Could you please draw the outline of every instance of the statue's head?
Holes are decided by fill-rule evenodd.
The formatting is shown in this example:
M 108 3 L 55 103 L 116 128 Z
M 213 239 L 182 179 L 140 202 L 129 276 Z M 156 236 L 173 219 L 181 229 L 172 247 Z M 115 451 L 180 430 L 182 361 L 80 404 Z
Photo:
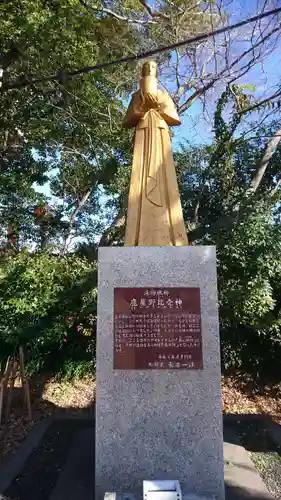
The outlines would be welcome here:
M 142 77 L 148 76 L 152 76 L 157 77 L 157 63 L 154 61 L 149 60 L 151 61 L 147 61 L 143 64 L 142 71 Z

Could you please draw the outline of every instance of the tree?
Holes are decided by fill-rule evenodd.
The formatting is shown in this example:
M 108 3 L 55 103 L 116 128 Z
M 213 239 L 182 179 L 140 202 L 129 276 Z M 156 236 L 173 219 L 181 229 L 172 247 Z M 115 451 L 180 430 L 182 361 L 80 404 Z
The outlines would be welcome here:
M 215 136 L 212 145 L 195 147 L 187 145 L 175 158 L 179 178 L 183 209 L 192 241 L 201 244 L 215 244 L 217 250 L 221 335 L 223 364 L 225 368 L 241 367 L 256 374 L 278 377 L 277 360 L 280 356 L 281 325 L 280 292 L 280 274 L 281 270 L 280 247 L 280 203 L 279 178 L 281 149 L 280 142 L 279 123 L 275 121 L 264 127 L 258 126 L 249 141 L 243 130 L 243 116 L 239 112 L 236 96 L 242 91 L 228 88 L 219 99 L 215 116 Z M 229 122 L 223 117 L 225 108 L 228 102 L 233 101 Z
M 8 257 L 2 266 L 1 278 L 0 317 L 0 345 L 2 345 L 1 356 L 11 354 L 22 344 L 26 345 L 29 356 L 29 368 L 36 372 L 42 369 L 61 369 L 64 363 L 69 360 L 75 361 L 87 361 L 88 367 L 92 367 L 94 362 L 96 299 L 97 294 L 96 283 L 96 267 L 89 263 L 86 259 L 73 255 L 61 258 L 48 252 L 40 252 L 33 254 L 22 252 L 14 256 Z
M 32 362 L 41 365 L 53 357 L 61 362 L 67 357 L 93 361 L 96 279 L 94 266 L 79 256 L 68 256 L 67 243 L 78 216 L 85 219 L 85 213 L 94 214 L 98 211 L 97 190 L 108 174 L 103 160 L 114 154 L 127 138 L 120 133 L 123 104 L 116 97 L 115 86 L 121 76 L 119 68 L 105 74 L 88 75 L 78 80 L 65 81 L 62 74 L 60 82 L 51 82 L 35 87 L 5 91 L 5 82 L 35 74 L 40 76 L 64 67 L 73 67 L 98 61 L 100 57 L 118 57 L 123 46 L 132 47 L 138 42 L 138 32 L 131 33 L 114 23 L 88 14 L 77 0 L 39 2 L 22 0 L 18 3 L 8 2 L 0 6 L 1 35 L 0 73 L 2 88 L 0 92 L 1 111 L 0 130 L 0 199 L 2 250 L 1 271 L 1 299 L 2 323 L 0 330 L 1 356 L 17 347 L 19 343 L 27 344 Z M 61 196 L 62 203 L 51 206 L 47 197 L 36 192 L 36 184 L 43 185 L 51 178 L 54 195 Z M 16 230 L 16 241 L 7 240 L 7 236 Z M 64 257 L 58 256 L 60 250 Z
M 125 105 L 139 75 L 138 64 L 118 65 L 71 79 L 66 77 L 66 71 L 133 54 L 229 23 L 232 15 L 231 6 L 222 2 L 169 0 L 152 4 L 140 0 L 100 3 L 93 0 L 22 0 L 1 4 L 0 102 L 2 113 L 0 121 L 0 197 L 1 227 L 4 250 L 2 254 L 2 312 L 7 321 L 7 329 L 2 325 L 1 338 L 8 346 L 28 340 L 31 350 L 40 344 L 43 352 L 51 335 L 54 349 L 61 346 L 65 334 L 64 309 L 87 329 L 77 311 L 82 301 L 68 298 L 68 288 L 80 296 L 87 287 L 96 288 L 96 277 L 89 272 L 96 258 L 97 239 L 101 235 L 101 244 L 122 244 L 132 152 L 132 136 L 121 128 Z M 231 292 L 222 294 L 221 307 L 228 346 L 237 324 L 243 327 L 250 322 L 255 340 L 258 324 L 268 340 L 268 326 L 278 334 L 278 288 L 279 262 L 277 255 L 279 231 L 279 125 L 277 120 L 266 127 L 253 122 L 252 108 L 260 109 L 260 100 L 248 95 L 252 89 L 239 87 L 236 82 L 273 51 L 281 33 L 277 16 L 252 24 L 238 33 L 233 31 L 158 57 L 161 81 L 171 93 L 182 116 L 194 102 L 199 102 L 205 117 L 212 109 L 214 98 L 219 97 L 215 118 L 215 138 L 210 146 L 186 147 L 175 155 L 185 218 L 191 242 L 217 242 L 220 262 L 219 270 L 223 291 L 231 287 Z M 8 89 L 9 82 L 42 77 L 51 74 L 58 76 L 33 85 Z M 44 185 L 47 180 L 54 200 L 36 192 L 36 185 Z M 252 308 L 255 301 L 259 304 L 258 311 L 248 317 L 245 312 L 248 303 Z M 266 0 L 262 5 L 258 1 L 251 14 L 271 7 Z M 36 288 L 42 304 L 28 302 Z M 232 276 L 238 267 L 247 271 L 232 282 Z M 74 322 L 71 327 L 73 336 L 79 326 Z M 246 37 L 243 48 L 239 48 L 238 41 Z M 221 95 L 221 86 L 227 83 L 226 89 Z M 270 250 L 270 264 L 265 258 Z M 50 273 L 50 284 L 44 278 Z M 91 305 L 95 316 L 94 301 Z
M 163 83 L 169 87 L 181 115 L 196 101 L 201 100 L 204 110 L 208 109 L 210 99 L 213 103 L 212 95 L 216 98 L 221 89 L 221 84 L 238 82 L 241 78 L 250 73 L 252 68 L 264 62 L 269 55 L 277 49 L 280 36 L 280 24 L 278 14 L 268 19 L 259 19 L 239 30 L 227 31 L 218 36 L 211 36 L 203 42 L 191 44 L 169 53 L 162 53 L 158 58 L 163 76 Z M 81 4 L 85 7 L 86 11 L 94 14 L 98 13 L 103 19 L 116 21 L 118 25 L 133 31 L 136 26 L 140 37 L 140 43 L 138 52 L 155 48 L 155 42 L 161 46 L 181 41 L 192 35 L 208 31 L 212 31 L 219 27 L 227 27 L 231 22 L 234 13 L 237 22 L 237 7 L 234 2 L 203 0 L 173 1 L 167 0 L 154 2 L 153 7 L 143 0 L 124 2 L 115 1 L 104 4 L 93 0 L 82 0 Z M 266 0 L 257 0 L 251 4 L 248 16 L 254 16 L 276 7 L 275 2 Z M 131 85 L 135 80 L 138 74 L 132 74 Z M 247 14 L 243 9 L 243 20 Z M 123 55 L 127 54 L 125 49 Z
M 257 129 L 256 134 L 251 138 L 250 143 L 247 135 L 251 130 L 245 130 L 243 126 L 243 114 L 240 107 L 238 96 L 244 93 L 238 86 L 234 92 L 233 88 L 228 87 L 219 100 L 215 114 L 215 133 L 214 148 L 205 151 L 209 156 L 208 176 L 210 171 L 213 178 L 212 185 L 214 189 L 210 190 L 209 181 L 206 186 L 203 172 L 199 185 L 195 190 L 197 198 L 194 209 L 196 213 L 196 223 L 190 228 L 189 235 L 190 241 L 200 238 L 228 225 L 230 229 L 245 216 L 260 199 L 271 198 L 278 189 L 279 170 L 278 163 L 279 148 L 276 150 L 281 138 L 278 121 L 274 120 L 266 127 L 252 124 L 251 128 Z M 208 203 L 207 214 L 212 213 L 213 223 L 211 224 L 208 216 L 204 217 L 205 211 L 203 206 L 199 211 L 203 218 L 198 217 L 198 212 L 201 201 L 201 191 L 204 191 L 204 203 Z M 227 103 L 233 102 L 229 124 L 223 117 Z M 189 216 L 194 222 L 194 217 L 189 211 Z M 242 133 L 239 137 L 239 128 Z M 241 169 L 237 173 L 237 168 Z
M 9 2 L 2 4 L 0 12 L 2 53 L 0 59 L 2 90 L 0 97 L 1 108 L 5 110 L 0 127 L 5 155 L 17 145 L 27 144 L 29 151 L 35 148 L 41 163 L 35 161 L 34 166 L 48 174 L 53 167 L 58 169 L 58 173 L 52 185 L 54 195 L 64 197 L 64 212 L 60 211 L 61 215 L 69 224 L 68 230 L 64 227 L 60 251 L 65 251 L 74 237 L 82 235 L 78 225 L 85 224 L 85 217 L 90 225 L 94 214 L 99 212 L 100 188 L 104 181 L 102 170 L 106 163 L 116 167 L 110 175 L 116 174 L 117 162 L 106 160 L 112 157 L 120 157 L 119 168 L 129 147 L 128 136 L 120 127 L 123 110 L 123 99 L 132 89 L 138 77 L 138 68 L 134 65 L 114 66 L 109 69 L 69 80 L 64 70 L 91 65 L 102 61 L 153 48 L 158 44 L 176 42 L 189 35 L 227 25 L 231 16 L 231 5 L 222 2 L 198 1 L 157 2 L 153 8 L 146 2 L 138 0 L 103 4 L 92 0 L 52 0 L 44 2 L 22 0 L 16 4 Z M 203 99 L 205 104 L 210 92 L 224 81 L 233 81 L 248 71 L 273 49 L 278 39 L 280 28 L 277 15 L 268 21 L 258 21 L 245 29 L 251 32 L 248 45 L 237 55 L 237 41 L 247 33 L 243 30 L 239 33 L 226 33 L 220 37 L 210 38 L 204 43 L 190 45 L 170 54 L 164 53 L 159 59 L 163 84 L 168 85 L 181 115 L 197 100 Z M 7 91 L 5 86 L 9 81 L 58 73 L 58 79 L 33 86 Z M 124 208 L 126 204 L 122 198 L 114 204 L 117 224 L 124 218 Z M 271 7 L 268 1 L 262 5 L 258 2 L 252 9 L 251 15 Z
M 5 234 L 14 217 L 21 228 L 30 224 L 34 231 L 32 212 L 45 199 L 34 192 L 34 182 L 43 186 L 53 168 L 58 169 L 57 183 L 54 180 L 54 194 L 65 198 L 66 211 L 60 215 L 69 219 L 68 233 L 71 233 L 76 216 L 89 199 L 89 203 L 96 197 L 95 191 L 102 178 L 103 158 L 114 154 L 114 150 L 123 140 L 120 130 L 123 104 L 116 97 L 115 86 L 121 76 L 118 68 L 105 74 L 101 72 L 94 76 L 84 76 L 78 80 L 66 81 L 62 77 L 60 82 L 51 82 L 36 87 L 0 92 L 1 110 L 0 132 L 1 198 L 2 226 Z M 43 2 L 22 0 L 18 3 L 8 2 L 0 7 L 1 33 L 0 37 L 2 50 L 0 61 L 2 68 L 2 84 L 11 79 L 34 74 L 38 76 L 67 67 L 97 62 L 101 57 L 117 57 L 123 46 L 133 47 L 137 42 L 137 31 L 132 33 L 117 24 L 88 13 L 78 0 L 73 0 Z M 71 188 L 74 172 L 76 177 L 75 188 Z M 20 216 L 21 205 L 23 212 Z

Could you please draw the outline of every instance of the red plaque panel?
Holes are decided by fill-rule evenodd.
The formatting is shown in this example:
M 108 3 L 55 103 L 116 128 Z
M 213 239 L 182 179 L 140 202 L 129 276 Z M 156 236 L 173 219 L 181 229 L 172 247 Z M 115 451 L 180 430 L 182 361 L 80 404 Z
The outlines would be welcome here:
M 200 304 L 200 288 L 168 288 L 114 288 L 114 369 L 170 369 L 174 370 L 183 369 L 203 369 Z

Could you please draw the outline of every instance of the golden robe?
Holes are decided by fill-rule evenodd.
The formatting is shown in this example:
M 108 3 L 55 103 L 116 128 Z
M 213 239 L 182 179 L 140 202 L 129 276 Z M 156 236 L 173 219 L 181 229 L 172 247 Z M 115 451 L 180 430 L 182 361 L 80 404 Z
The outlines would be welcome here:
M 180 120 L 172 100 L 167 92 L 158 89 L 155 96 L 145 96 L 142 90 L 137 91 L 133 96 L 123 123 L 126 128 L 136 127 L 133 162 L 129 195 L 125 241 L 125 245 L 134 246 L 149 246 L 184 245 L 188 244 L 184 222 L 172 153 L 169 126 L 180 125 Z

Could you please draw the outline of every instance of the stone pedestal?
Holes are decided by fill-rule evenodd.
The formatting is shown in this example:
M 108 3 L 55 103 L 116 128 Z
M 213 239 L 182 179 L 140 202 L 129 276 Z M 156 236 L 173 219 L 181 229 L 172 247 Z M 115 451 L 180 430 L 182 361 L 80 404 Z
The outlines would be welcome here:
M 101 248 L 99 252 L 99 286 L 97 342 L 96 431 L 96 486 L 97 500 L 101 500 L 106 491 L 141 493 L 143 479 L 178 479 L 185 494 L 194 494 L 224 500 L 222 419 L 221 408 L 219 335 L 215 248 L 206 246 L 196 247 L 121 247 Z M 183 369 L 113 370 L 114 342 L 114 288 L 153 288 L 200 288 L 203 369 Z

